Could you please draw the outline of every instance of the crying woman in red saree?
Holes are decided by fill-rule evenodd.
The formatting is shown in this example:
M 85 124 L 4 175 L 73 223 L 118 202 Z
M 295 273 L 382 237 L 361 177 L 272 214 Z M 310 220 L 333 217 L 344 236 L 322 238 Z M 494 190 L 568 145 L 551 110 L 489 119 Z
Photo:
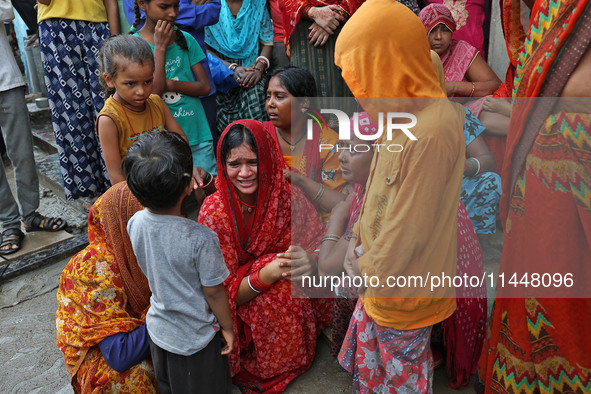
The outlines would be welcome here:
M 283 177 L 283 161 L 273 139 L 260 122 L 247 120 L 231 123 L 222 136 L 218 148 L 218 165 L 217 192 L 206 199 L 200 213 L 199 222 L 213 229 L 218 234 L 221 248 L 231 276 L 225 281 L 239 345 L 230 356 L 233 382 L 247 392 L 282 392 L 294 378 L 307 370 L 313 361 L 317 334 L 330 323 L 331 300 L 292 297 L 291 279 L 317 272 L 316 251 L 325 232 L 314 208 L 299 189 L 293 188 Z

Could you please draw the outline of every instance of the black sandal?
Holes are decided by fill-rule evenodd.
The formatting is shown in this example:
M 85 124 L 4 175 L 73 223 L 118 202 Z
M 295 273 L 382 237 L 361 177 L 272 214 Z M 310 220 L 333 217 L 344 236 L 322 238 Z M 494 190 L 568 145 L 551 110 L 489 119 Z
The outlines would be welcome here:
M 11 228 L 13 229 L 8 229 L 2 232 L 1 236 L 0 251 L 0 255 L 7 255 L 12 254 L 17 252 L 21 249 L 23 240 L 25 235 L 20 229 L 16 228 Z M 5 246 L 10 246 L 10 249 L 3 250 L 2 248 L 7 247 Z M 18 246 L 15 249 L 14 246 Z
M 39 231 L 56 232 L 61 230 L 65 228 L 68 223 L 60 218 L 46 217 L 42 215 L 35 211 L 35 215 L 32 220 L 30 224 L 24 224 L 25 230 L 27 232 Z

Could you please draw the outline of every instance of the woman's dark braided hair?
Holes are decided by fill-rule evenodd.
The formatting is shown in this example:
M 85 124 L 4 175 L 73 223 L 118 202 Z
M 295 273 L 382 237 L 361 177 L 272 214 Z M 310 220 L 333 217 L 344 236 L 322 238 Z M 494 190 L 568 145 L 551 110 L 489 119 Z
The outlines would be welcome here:
M 139 6 L 136 0 L 134 4 L 134 8 L 135 18 L 134 22 L 131 27 L 129 34 L 134 34 L 137 30 L 137 29 L 141 22 L 141 15 Z M 181 30 L 175 26 L 175 34 L 176 36 L 175 41 L 179 46 L 182 50 L 188 50 L 188 45 L 186 40 Z M 145 3 L 149 4 L 152 0 L 144 0 Z

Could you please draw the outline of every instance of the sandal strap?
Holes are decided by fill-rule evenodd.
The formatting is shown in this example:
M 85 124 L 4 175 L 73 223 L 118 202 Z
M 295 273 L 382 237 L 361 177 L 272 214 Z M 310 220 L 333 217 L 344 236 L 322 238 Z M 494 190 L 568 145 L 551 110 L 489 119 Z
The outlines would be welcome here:
M 45 218 L 44 216 L 37 212 L 35 212 L 33 217 L 30 222 L 31 223 L 27 223 L 26 225 L 32 228 L 41 228 L 41 224 Z
M 45 230 L 54 230 L 55 225 L 58 229 L 63 223 L 63 219 L 54 217 L 48 217 L 44 216 L 37 212 L 35 214 L 29 225 L 31 229 L 32 228 L 37 228 Z M 43 224 L 43 226 L 40 225 Z
M 2 234 L 2 238 L 11 237 L 18 236 L 16 237 L 22 238 L 24 237 L 24 233 L 18 228 L 10 228 L 5 230 L 0 234 Z
M 7 246 L 11 246 L 15 245 L 20 246 L 21 243 L 24 237 L 24 233 L 20 229 L 16 228 L 11 228 L 3 231 L 1 235 L 2 235 L 1 239 L 0 248 L 6 247 Z

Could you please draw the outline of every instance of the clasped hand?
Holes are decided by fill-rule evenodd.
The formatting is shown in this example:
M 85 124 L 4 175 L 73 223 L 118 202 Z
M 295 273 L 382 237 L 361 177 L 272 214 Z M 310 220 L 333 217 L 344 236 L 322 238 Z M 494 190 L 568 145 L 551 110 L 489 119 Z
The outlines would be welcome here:
M 249 68 L 238 66 L 240 67 L 236 67 L 234 74 L 234 78 L 240 87 L 245 88 L 252 88 L 261 80 L 263 72 L 254 68 Z
M 279 279 L 289 279 L 293 281 L 298 280 L 303 276 L 309 276 L 315 274 L 317 267 L 316 259 L 309 254 L 301 247 L 292 245 L 285 252 L 277 254 L 277 258 L 268 265 L 272 264 L 276 266 L 275 270 L 279 275 Z

